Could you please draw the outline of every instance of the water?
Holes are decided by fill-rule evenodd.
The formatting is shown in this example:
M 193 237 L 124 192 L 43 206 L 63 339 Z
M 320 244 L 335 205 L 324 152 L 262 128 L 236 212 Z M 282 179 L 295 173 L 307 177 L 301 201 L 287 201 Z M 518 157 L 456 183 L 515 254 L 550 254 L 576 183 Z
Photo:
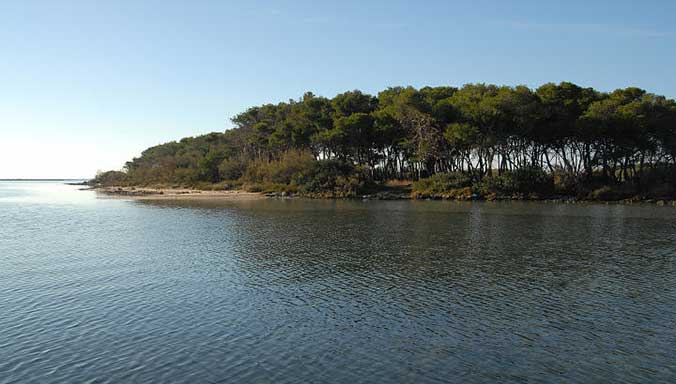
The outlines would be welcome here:
M 206 204 L 155 203 L 97 198 L 95 193 L 52 182 L 0 182 L 0 383 L 302 383 L 445 382 L 558 383 L 562 382 L 665 383 L 676 380 L 676 211 L 675 207 L 515 203 L 391 202 L 271 200 Z

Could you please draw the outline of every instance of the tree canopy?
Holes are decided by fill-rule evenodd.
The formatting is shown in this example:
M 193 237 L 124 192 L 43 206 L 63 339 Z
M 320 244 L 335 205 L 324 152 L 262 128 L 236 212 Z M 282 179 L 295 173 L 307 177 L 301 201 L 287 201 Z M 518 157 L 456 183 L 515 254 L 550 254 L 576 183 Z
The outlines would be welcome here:
M 373 181 L 426 178 L 440 173 L 459 172 L 474 180 L 526 169 L 538 169 L 550 174 L 561 173 L 580 179 L 600 177 L 608 184 L 640 179 L 646 171 L 657 168 L 672 169 L 676 168 L 676 101 L 632 87 L 605 93 L 566 82 L 545 84 L 533 90 L 525 86 L 500 86 L 488 84 L 468 84 L 462 87 L 394 87 L 381 91 L 376 97 L 357 90 L 342 93 L 330 99 L 307 92 L 298 100 L 252 107 L 232 118 L 235 127 L 224 132 L 183 139 L 150 148 L 125 165 L 128 178 L 137 183 L 177 183 L 216 182 L 243 177 L 251 164 L 281 161 L 289 151 L 305 152 L 316 161 L 340 161 L 353 167 Z

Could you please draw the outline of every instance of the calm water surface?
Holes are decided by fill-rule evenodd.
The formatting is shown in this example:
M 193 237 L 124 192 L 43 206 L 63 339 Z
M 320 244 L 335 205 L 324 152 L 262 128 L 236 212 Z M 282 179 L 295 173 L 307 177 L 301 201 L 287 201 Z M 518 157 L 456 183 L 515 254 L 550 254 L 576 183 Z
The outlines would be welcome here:
M 271 200 L 214 204 L 155 203 L 97 198 L 95 193 L 52 182 L 0 182 L 0 383 L 307 383 L 311 382 L 356 383 L 390 382 L 669 383 L 676 382 L 676 209 L 671 207 L 497 203 L 316 201 Z

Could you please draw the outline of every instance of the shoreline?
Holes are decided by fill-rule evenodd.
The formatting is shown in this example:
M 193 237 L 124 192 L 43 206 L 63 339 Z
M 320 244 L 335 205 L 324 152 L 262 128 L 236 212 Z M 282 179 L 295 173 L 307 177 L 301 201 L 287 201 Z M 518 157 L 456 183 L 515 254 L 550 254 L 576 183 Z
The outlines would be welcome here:
M 136 200 L 240 200 L 245 201 L 266 199 L 265 195 L 261 193 L 236 190 L 202 191 L 204 190 L 187 189 L 138 187 L 93 187 L 91 188 L 84 188 L 81 190 L 91 190 L 110 198 L 124 198 Z
M 460 199 L 443 196 L 435 196 L 414 198 L 409 194 L 386 192 L 379 192 L 371 194 L 348 197 L 309 196 L 294 194 L 288 194 L 284 192 L 251 192 L 243 190 L 203 190 L 184 188 L 136 187 L 113 187 L 98 187 L 84 188 L 80 190 L 91 190 L 110 198 L 125 198 L 135 200 L 183 200 L 187 201 L 204 200 L 231 200 L 246 201 L 270 199 L 296 199 L 300 198 L 333 200 L 337 199 L 360 200 L 380 200 L 463 201 L 503 202 L 508 201 L 526 201 L 565 204 L 615 204 L 626 205 L 641 204 L 676 207 L 676 200 L 666 199 L 638 199 L 634 198 L 618 200 L 599 200 L 581 199 L 569 196 L 555 196 L 536 198 L 532 198 L 525 196 L 497 196 L 491 199 L 476 198 Z

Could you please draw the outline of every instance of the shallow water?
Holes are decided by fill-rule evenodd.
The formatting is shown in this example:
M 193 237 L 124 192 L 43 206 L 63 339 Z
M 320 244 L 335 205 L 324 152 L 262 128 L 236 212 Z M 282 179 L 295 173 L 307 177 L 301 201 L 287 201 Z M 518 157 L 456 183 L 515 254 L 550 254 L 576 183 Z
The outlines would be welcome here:
M 99 198 L 93 193 L 55 182 L 0 182 L 0 383 L 214 383 L 239 382 L 274 383 L 469 382 L 558 382 L 668 383 L 676 379 L 676 270 L 676 208 L 641 205 L 572 205 L 536 203 L 490 203 L 274 200 L 210 203 L 147 202 Z

